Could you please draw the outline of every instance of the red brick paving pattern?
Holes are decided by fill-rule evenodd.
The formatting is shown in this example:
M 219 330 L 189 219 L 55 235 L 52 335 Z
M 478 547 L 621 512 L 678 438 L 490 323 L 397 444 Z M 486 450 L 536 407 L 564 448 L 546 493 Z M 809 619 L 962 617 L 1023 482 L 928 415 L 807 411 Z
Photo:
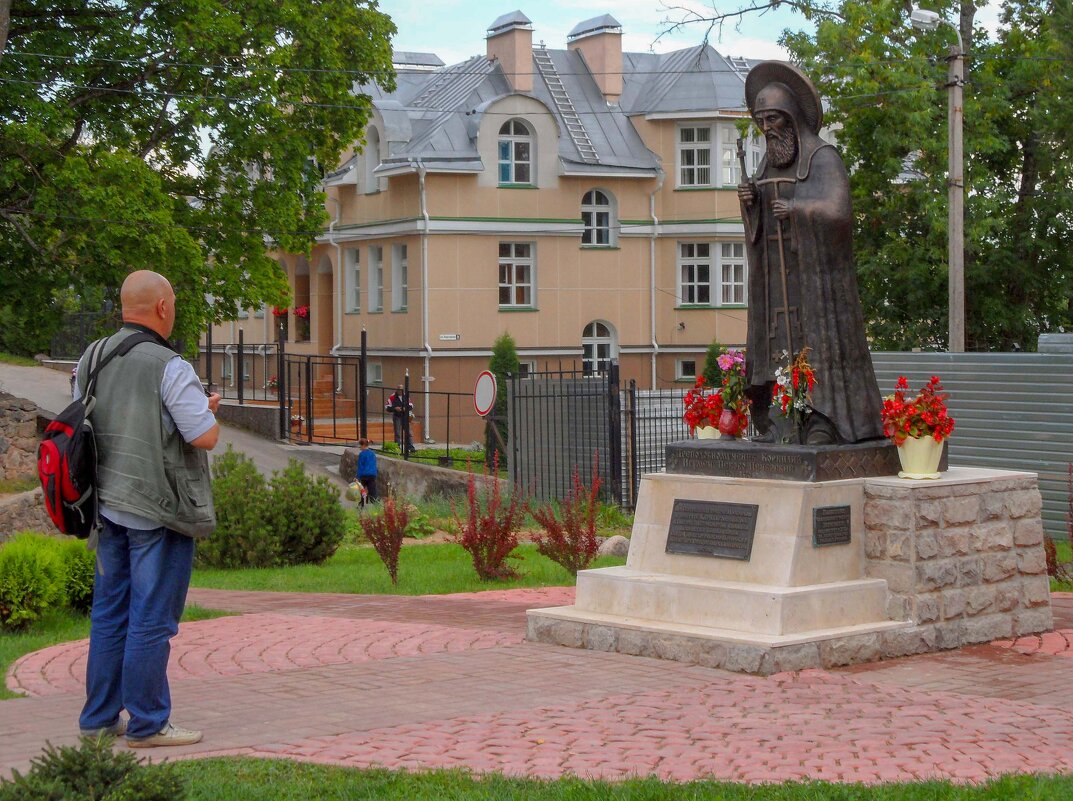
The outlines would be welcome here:
M 1073 596 L 1054 594 L 1054 610 L 1060 634 L 860 666 L 836 672 L 806 671 L 763 679 L 669 662 L 522 642 L 526 608 L 570 603 L 572 588 L 411 598 L 192 590 L 190 602 L 240 612 L 242 616 L 183 624 L 174 644 L 172 686 L 178 723 L 206 729 L 204 742 L 167 753 L 174 758 L 236 753 L 362 766 L 414 768 L 456 767 L 553 778 L 565 773 L 613 779 L 650 774 L 676 780 L 710 777 L 752 782 L 810 778 L 870 782 L 938 777 L 975 781 L 1010 772 L 1073 771 L 1069 636 L 1073 638 Z M 8 681 L 41 696 L 0 703 L 0 773 L 24 768 L 45 742 L 73 743 L 86 644 L 68 643 L 26 656 L 14 668 Z

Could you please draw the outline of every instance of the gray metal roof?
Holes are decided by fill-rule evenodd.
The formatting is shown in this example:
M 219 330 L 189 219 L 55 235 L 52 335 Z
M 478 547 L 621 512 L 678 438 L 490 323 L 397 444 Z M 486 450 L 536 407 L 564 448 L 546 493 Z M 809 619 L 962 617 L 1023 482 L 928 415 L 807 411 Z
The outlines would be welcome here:
M 521 10 L 519 10 L 503 15 L 498 18 L 489 26 L 488 31 L 490 34 L 499 32 L 503 30 L 518 26 L 531 26 L 531 21 Z
M 741 61 L 734 65 L 706 44 L 666 54 L 623 53 L 624 88 L 618 104 L 608 103 L 578 51 L 535 48 L 533 89 L 530 95 L 550 109 L 559 129 L 558 152 L 564 173 L 653 175 L 659 168 L 658 159 L 645 145 L 628 117 L 640 114 L 705 112 L 744 109 L 744 74 Z M 378 170 L 382 172 L 396 170 L 418 159 L 430 170 L 472 172 L 495 167 L 482 164 L 476 148 L 476 135 L 483 112 L 492 102 L 514 93 L 499 63 L 479 55 L 466 61 L 438 68 L 399 72 L 395 91 L 387 93 L 372 85 L 354 88 L 369 94 L 385 122 L 382 137 L 389 153 Z M 572 34 L 618 23 L 610 14 L 577 25 Z M 525 15 L 517 11 L 497 19 L 492 28 L 529 23 Z
M 397 68 L 409 66 L 427 67 L 441 67 L 445 65 L 444 61 L 433 53 L 428 53 L 412 51 L 393 51 L 392 57 L 393 65 Z
M 576 38 L 605 29 L 617 29 L 621 30 L 621 24 L 614 17 L 609 14 L 606 14 L 584 21 L 575 26 L 568 34 L 568 40 Z

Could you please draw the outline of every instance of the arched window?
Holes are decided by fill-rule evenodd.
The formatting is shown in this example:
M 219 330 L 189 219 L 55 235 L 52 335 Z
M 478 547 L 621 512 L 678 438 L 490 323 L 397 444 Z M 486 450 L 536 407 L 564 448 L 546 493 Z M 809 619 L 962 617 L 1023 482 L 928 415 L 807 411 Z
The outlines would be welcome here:
M 512 119 L 505 123 L 499 131 L 498 146 L 498 179 L 500 184 L 531 184 L 533 177 L 533 136 L 528 126 L 520 120 Z
M 583 356 L 582 360 L 584 375 L 590 375 L 605 372 L 616 355 L 615 335 L 611 326 L 606 323 L 598 321 L 593 321 L 584 328 L 582 340 Z
M 614 244 L 613 229 L 613 204 L 608 194 L 601 190 L 593 189 L 583 195 L 581 213 L 583 226 L 582 245 L 601 246 L 609 246 Z

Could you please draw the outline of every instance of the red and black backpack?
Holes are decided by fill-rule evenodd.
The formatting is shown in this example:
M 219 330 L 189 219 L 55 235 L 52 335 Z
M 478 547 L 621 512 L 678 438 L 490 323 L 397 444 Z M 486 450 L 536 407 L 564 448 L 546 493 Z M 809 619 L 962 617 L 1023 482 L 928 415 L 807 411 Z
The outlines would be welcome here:
M 82 397 L 69 405 L 46 427 L 38 451 L 38 469 L 47 513 L 62 533 L 85 539 L 89 537 L 98 524 L 97 474 L 97 450 L 90 415 L 95 404 L 94 391 L 97 376 L 101 369 L 114 358 L 123 355 L 141 342 L 156 341 L 152 335 L 137 331 L 128 337 L 108 355 L 102 358 L 107 340 L 102 339 L 92 345 L 84 364 L 89 371 Z

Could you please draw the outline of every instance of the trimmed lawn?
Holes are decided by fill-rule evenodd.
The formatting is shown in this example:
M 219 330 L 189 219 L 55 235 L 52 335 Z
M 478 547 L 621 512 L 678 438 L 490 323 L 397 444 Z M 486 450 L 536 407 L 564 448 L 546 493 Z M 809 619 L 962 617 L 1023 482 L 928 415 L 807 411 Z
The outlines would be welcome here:
M 613 783 L 568 779 L 545 781 L 488 776 L 480 778 L 459 771 L 411 773 L 312 765 L 279 760 L 225 758 L 179 762 L 175 767 L 190 785 L 189 801 L 414 801 L 891 801 L 1008 801 L 1012 799 L 1033 799 L 1037 801 L 1064 801 L 1073 796 L 1073 776 L 1046 777 L 1028 776 L 1005 777 L 985 785 L 956 785 L 945 782 L 865 786 L 860 784 L 792 783 L 773 785 L 746 785 L 717 782 L 664 783 L 650 778 Z
M 0 363 L 11 364 L 9 365 L 32 367 L 37 366 L 38 362 L 33 358 L 11 354 L 6 352 L 0 352 Z
M 369 546 L 343 545 L 325 564 L 241 570 L 195 569 L 191 586 L 207 588 L 260 591 L 419 595 L 548 586 L 570 586 L 575 580 L 566 570 L 537 552 L 535 544 L 520 544 L 515 552 L 522 559 L 509 561 L 521 575 L 512 581 L 483 582 L 478 579 L 468 553 L 455 543 L 404 545 L 399 556 L 398 587 L 392 586 L 386 569 L 373 548 Z M 603 557 L 593 562 L 593 568 L 625 564 L 625 558 Z
M 23 655 L 56 644 L 85 638 L 89 636 L 90 622 L 88 617 L 66 609 L 52 611 L 25 631 L 0 633 L 0 675 L 6 675 L 12 664 Z M 187 605 L 182 621 L 203 620 L 232 614 L 225 611 L 207 609 L 194 605 Z M 0 700 L 23 697 L 11 692 L 4 685 L 0 685 Z

